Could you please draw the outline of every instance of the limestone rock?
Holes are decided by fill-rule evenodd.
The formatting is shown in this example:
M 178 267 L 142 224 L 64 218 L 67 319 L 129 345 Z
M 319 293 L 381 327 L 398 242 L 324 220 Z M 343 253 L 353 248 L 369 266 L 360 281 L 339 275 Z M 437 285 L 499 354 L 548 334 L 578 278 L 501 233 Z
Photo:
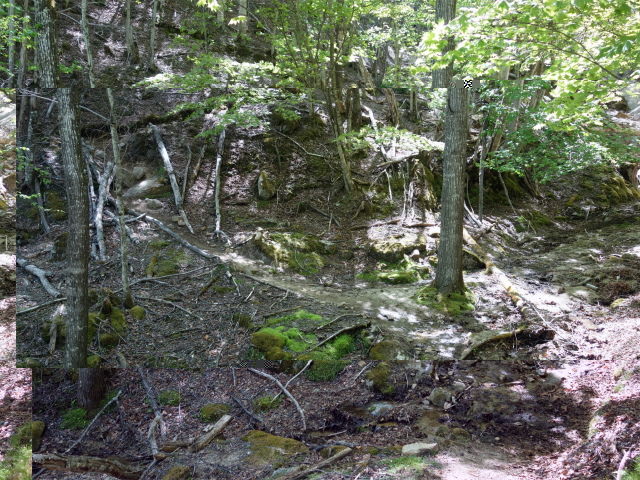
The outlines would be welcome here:
M 143 168 L 139 166 L 135 166 L 133 170 L 133 176 L 135 180 L 139 181 L 143 179 L 145 175 L 145 172 Z
M 439 407 L 443 407 L 447 401 L 451 400 L 452 394 L 449 390 L 439 387 L 434 388 L 429 396 L 429 401 L 434 405 Z
M 162 203 L 160 200 L 151 198 L 146 198 L 145 201 L 148 208 L 155 210 L 161 209 L 162 207 Z
M 415 456 L 432 455 L 438 452 L 438 443 L 423 443 L 419 442 L 417 443 L 409 444 L 402 446 L 402 456 Z
M 276 189 L 275 187 L 269 178 L 268 174 L 264 171 L 261 171 L 258 178 L 258 199 L 263 200 L 268 200 L 272 198 L 276 193 Z
M 372 257 L 378 260 L 392 263 L 396 263 L 403 259 L 404 247 L 400 242 L 392 241 L 375 241 L 370 248 L 370 253 Z

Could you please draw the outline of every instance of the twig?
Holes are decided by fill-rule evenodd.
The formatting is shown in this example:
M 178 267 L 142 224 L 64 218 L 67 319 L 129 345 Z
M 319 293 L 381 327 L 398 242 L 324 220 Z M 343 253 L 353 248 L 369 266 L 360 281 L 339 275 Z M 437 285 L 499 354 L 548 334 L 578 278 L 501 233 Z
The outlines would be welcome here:
M 55 300 L 51 301 L 25 309 L 17 311 L 16 315 L 22 314 L 37 310 L 41 308 L 62 302 L 66 301 L 67 299 L 66 297 L 62 297 Z
M 289 292 L 287 291 L 286 290 L 284 297 L 278 300 L 272 304 L 269 308 L 270 309 L 272 309 L 276 304 L 281 302 L 285 300 L 286 300 L 287 297 Z
M 313 361 L 313 359 L 312 359 L 307 362 L 307 363 L 303 369 L 302 369 L 293 377 L 285 384 L 285 389 L 291 383 L 308 368 Z M 281 395 L 281 392 L 280 392 L 271 400 L 270 405 Z
M 184 308 L 179 306 L 172 302 L 166 300 L 160 299 L 153 297 L 137 297 L 141 300 L 150 300 L 154 301 L 171 305 L 176 308 L 196 318 L 202 322 L 204 322 L 203 318 L 195 314 Z
M 248 370 L 258 375 L 262 376 L 271 380 L 277 384 L 288 398 L 294 403 L 301 417 L 302 422 L 303 426 L 303 430 L 306 430 L 306 423 L 304 413 L 301 408 L 297 401 L 281 383 L 274 377 L 270 375 L 253 368 L 249 368 Z
M 354 378 L 353 381 L 355 382 L 358 378 L 369 366 L 373 364 L 373 362 L 371 362 L 365 366 Z
M 235 395 L 230 395 L 233 400 L 241 407 L 243 411 L 253 419 L 259 422 L 264 424 L 264 420 L 263 420 L 252 413 L 246 409 L 239 399 L 234 396 Z

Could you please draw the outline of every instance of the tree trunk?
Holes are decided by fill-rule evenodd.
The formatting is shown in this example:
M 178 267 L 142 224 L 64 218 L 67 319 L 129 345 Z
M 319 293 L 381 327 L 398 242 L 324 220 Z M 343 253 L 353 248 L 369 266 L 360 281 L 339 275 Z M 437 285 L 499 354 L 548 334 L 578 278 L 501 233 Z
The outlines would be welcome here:
M 443 154 L 443 175 L 442 196 L 441 229 L 435 284 L 440 294 L 446 294 L 456 291 L 461 292 L 464 288 L 462 269 L 463 222 L 464 210 L 464 180 L 466 161 L 466 147 L 468 132 L 468 89 L 451 87 L 448 90 L 447 100 L 445 138 L 445 146 Z
M 77 399 L 79 407 L 89 410 L 94 409 L 98 406 L 104 395 L 106 390 L 104 370 L 96 368 L 80 368 L 79 371 L 77 393 Z
M 437 0 L 436 3 L 435 15 L 436 23 L 443 19 L 446 25 L 455 17 L 456 7 L 456 0 Z M 453 62 L 450 62 L 445 68 L 433 71 L 432 88 L 448 88 L 453 76 Z M 455 46 L 453 37 L 449 37 L 447 45 L 442 49 L 442 56 L 454 49 Z
M 124 297 L 124 301 L 126 308 L 131 309 L 134 305 L 133 299 L 129 285 L 128 268 L 128 262 L 127 239 L 124 212 L 124 207 L 122 199 L 122 165 L 119 144 L 119 139 L 116 122 L 115 109 L 115 104 L 111 88 L 106 88 L 110 109 L 110 125 L 112 140 L 112 145 L 116 167 L 116 203 L 118 212 L 120 229 L 121 253 L 121 278 Z
M 58 88 L 60 81 L 59 66 L 57 50 L 56 27 L 54 19 L 56 15 L 54 4 L 52 0 L 35 0 L 35 22 L 41 26 L 38 30 L 36 41 L 36 59 L 37 73 L 39 78 L 38 85 L 45 88 Z
M 362 126 L 362 108 L 360 98 L 360 87 L 356 87 L 351 89 L 351 125 L 352 131 L 358 132 Z
M 239 0 L 238 12 L 239 16 L 244 16 L 245 20 L 241 21 L 238 25 L 238 31 L 239 35 L 245 35 L 247 32 L 247 0 Z
M 65 368 L 81 368 L 86 366 L 87 357 L 88 301 L 89 231 L 89 208 L 86 188 L 87 182 L 85 162 L 82 154 L 78 118 L 78 89 L 58 89 L 60 134 L 61 138 L 61 158 L 63 164 L 68 207 L 67 274 L 66 278 L 67 288 L 67 324 L 66 331 Z
M 26 73 L 27 63 L 27 47 L 28 43 L 25 39 L 21 44 L 20 55 L 18 66 L 18 71 L 16 87 L 20 88 L 24 87 L 24 78 Z M 23 11 L 24 20 L 23 21 L 23 29 L 26 30 L 28 26 L 28 10 L 29 0 L 24 0 Z
M 157 15 L 158 5 L 158 0 L 154 0 L 153 4 L 151 26 L 150 48 L 149 67 L 152 71 L 156 69 L 155 64 L 155 28 Z
M 219 8 L 217 12 L 217 21 L 218 25 L 222 26 L 224 23 L 224 17 L 225 1 L 223 0 L 218 0 Z
M 9 36 L 8 41 L 8 73 L 9 77 L 8 82 L 8 87 L 12 89 L 14 82 L 15 58 L 15 26 L 14 28 L 15 20 L 14 16 L 15 14 L 15 0 L 9 0 L 8 23 Z
M 91 88 L 95 88 L 95 82 L 93 70 L 93 60 L 90 43 L 89 29 L 87 17 L 87 0 L 82 0 L 82 23 L 83 37 L 85 44 L 87 52 L 88 74 L 89 74 L 90 86 Z
M 126 0 L 126 37 L 127 59 L 128 64 L 138 64 L 140 61 L 139 50 L 136 42 L 134 42 L 132 31 L 131 18 L 131 0 Z

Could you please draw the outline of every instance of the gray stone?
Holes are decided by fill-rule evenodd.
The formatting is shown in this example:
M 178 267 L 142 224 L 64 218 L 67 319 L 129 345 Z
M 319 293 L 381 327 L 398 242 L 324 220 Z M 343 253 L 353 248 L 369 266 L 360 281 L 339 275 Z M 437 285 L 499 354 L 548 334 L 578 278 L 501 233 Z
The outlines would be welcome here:
M 146 198 L 145 201 L 148 208 L 155 210 L 161 209 L 163 204 L 159 199 Z
M 125 198 L 141 198 L 155 195 L 159 195 L 168 192 L 171 188 L 167 181 L 164 177 L 155 176 L 151 178 L 143 180 L 127 190 L 124 195 Z
M 454 381 L 452 385 L 453 389 L 457 391 L 462 391 L 466 389 L 466 385 L 462 382 L 458 381 Z
M 438 452 L 438 443 L 423 443 L 419 442 L 419 443 L 408 444 L 403 446 L 402 451 L 402 456 L 415 456 L 432 455 Z
M 434 388 L 429 396 L 429 399 L 432 404 L 439 407 L 443 407 L 445 403 L 450 400 L 452 396 L 452 392 L 443 388 L 437 387 Z
M 143 168 L 139 166 L 135 166 L 133 170 L 133 175 L 136 181 L 137 180 L 138 181 L 143 179 L 145 175 L 145 172 Z
M 354 254 L 353 251 L 345 249 L 340 251 L 340 258 L 344 260 L 350 260 L 354 258 Z
M 377 241 L 372 244 L 370 248 L 370 253 L 372 257 L 378 260 L 391 263 L 396 263 L 403 259 L 404 249 L 402 243 L 391 241 Z
M 258 178 L 258 199 L 263 200 L 268 200 L 272 198 L 276 193 L 276 189 L 275 187 L 269 178 L 268 174 L 264 171 L 261 171 Z

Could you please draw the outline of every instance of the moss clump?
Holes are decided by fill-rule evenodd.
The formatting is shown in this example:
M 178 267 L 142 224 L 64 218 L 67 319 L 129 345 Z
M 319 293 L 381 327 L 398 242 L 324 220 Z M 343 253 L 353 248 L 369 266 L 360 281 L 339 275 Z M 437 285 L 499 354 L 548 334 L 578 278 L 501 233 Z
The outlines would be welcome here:
M 121 334 L 126 330 L 126 319 L 124 314 L 121 310 L 117 308 L 113 308 L 110 317 L 110 323 L 115 332 Z
M 424 267 L 419 266 L 406 255 L 403 255 L 403 259 L 397 263 L 388 265 L 384 263 L 379 264 L 380 270 L 371 272 L 367 271 L 357 275 L 357 277 L 366 281 L 373 282 L 380 281 L 389 284 L 404 284 L 413 283 L 428 276 L 428 269 Z
M 576 194 L 572 196 L 565 204 L 566 207 L 570 207 L 574 205 L 575 203 L 581 199 L 581 196 L 578 194 Z
M 251 443 L 251 454 L 246 460 L 251 464 L 258 465 L 269 464 L 276 468 L 280 467 L 294 455 L 301 454 L 305 454 L 309 452 L 308 448 L 301 442 L 288 438 L 275 436 L 262 431 L 252 430 L 240 440 Z
M 292 314 L 282 317 L 275 318 L 271 319 L 266 322 L 266 326 L 270 326 L 278 324 L 283 324 L 287 325 L 297 321 L 303 320 L 307 320 L 315 322 L 321 322 L 323 318 L 319 315 L 311 313 L 303 309 L 301 309 Z
M 90 368 L 96 368 L 99 366 L 100 362 L 100 356 L 98 355 L 92 355 L 87 358 L 87 367 Z
M 272 328 L 266 328 L 253 334 L 251 341 L 254 346 L 261 352 L 266 352 L 274 348 L 282 348 L 286 343 L 286 337 Z
M 135 307 L 131 308 L 130 312 L 133 317 L 138 320 L 142 320 L 144 318 L 145 312 L 143 307 L 139 306 L 133 306 Z
M 172 390 L 166 390 L 168 391 L 163 391 L 159 393 L 158 399 L 161 404 L 175 406 L 179 405 L 181 399 L 178 391 Z
M 160 277 L 173 274 L 178 273 L 182 262 L 186 261 L 187 257 L 185 253 L 180 250 L 174 249 L 165 251 L 162 257 L 159 257 L 155 271 L 157 277 Z
M 277 408 L 282 402 L 282 396 L 278 396 L 274 402 L 272 396 L 267 395 L 258 398 L 253 401 L 252 404 L 254 411 L 257 413 L 265 412 Z
M 236 312 L 235 314 L 234 312 L 233 319 L 234 323 L 236 323 L 241 327 L 245 329 L 249 329 L 253 327 L 252 318 L 252 316 L 248 314 Z
M 40 421 L 34 421 L 31 423 L 32 435 L 32 448 L 34 452 L 38 450 L 41 444 L 41 440 L 43 432 L 44 432 L 45 426 L 44 422 Z
M 61 221 L 67 218 L 67 215 L 65 207 L 65 202 L 61 199 L 59 194 L 54 191 L 49 191 L 46 195 L 46 203 L 50 213 L 52 219 L 57 221 Z
M 118 345 L 119 341 L 119 339 L 117 335 L 110 334 L 104 333 L 106 334 L 100 334 L 99 338 L 100 346 L 104 348 L 109 349 L 114 347 Z
M 229 414 L 230 410 L 228 406 L 224 404 L 218 403 L 213 403 L 205 405 L 200 412 L 200 417 L 203 422 L 208 423 L 214 423 L 218 421 L 223 415 Z
M 93 305 L 97 303 L 99 299 L 99 297 L 97 291 L 94 289 L 89 289 L 88 292 L 88 296 L 90 305 Z
M 87 410 L 80 408 L 75 408 L 69 410 L 64 414 L 60 425 L 60 429 L 78 429 L 85 428 L 89 423 L 89 419 L 87 419 Z
M 389 366 L 386 362 L 382 362 L 365 375 L 365 379 L 369 385 L 373 387 L 374 390 L 386 395 L 393 395 L 395 392 L 395 387 L 388 381 L 391 371 Z
M 157 251 L 161 250 L 165 248 L 171 244 L 171 242 L 166 240 L 158 240 L 150 242 L 149 241 L 149 246 L 152 250 Z
M 433 286 L 428 286 L 420 290 L 417 295 L 417 302 L 423 305 L 427 305 L 435 308 L 439 311 L 451 315 L 458 315 L 467 311 L 473 311 L 476 301 L 475 297 L 471 291 L 467 289 L 463 292 L 453 292 L 447 295 L 439 294 L 437 288 Z
M 332 356 L 337 359 L 341 358 L 355 350 L 355 343 L 353 337 L 347 333 L 340 335 L 333 340 L 330 345 L 328 345 L 325 351 Z
M 298 359 L 300 362 L 305 364 L 312 358 L 314 361 L 309 368 L 303 373 L 309 380 L 321 382 L 330 381 L 334 379 L 336 375 L 340 373 L 349 363 L 349 362 L 333 358 L 330 353 L 323 351 L 315 351 L 308 354 L 301 355 Z
M 535 230 L 553 225 L 553 221 L 540 212 L 535 211 L 531 211 L 529 214 L 529 219 L 525 216 L 519 216 L 516 223 L 515 227 L 517 232 L 522 232 L 526 231 L 531 227 Z
M 186 480 L 191 477 L 191 471 L 190 467 L 186 466 L 173 466 L 162 478 L 162 480 Z

